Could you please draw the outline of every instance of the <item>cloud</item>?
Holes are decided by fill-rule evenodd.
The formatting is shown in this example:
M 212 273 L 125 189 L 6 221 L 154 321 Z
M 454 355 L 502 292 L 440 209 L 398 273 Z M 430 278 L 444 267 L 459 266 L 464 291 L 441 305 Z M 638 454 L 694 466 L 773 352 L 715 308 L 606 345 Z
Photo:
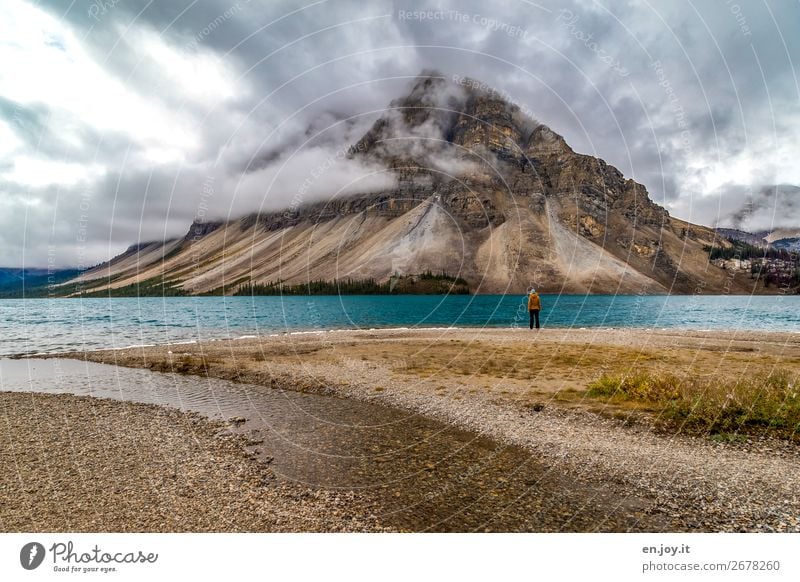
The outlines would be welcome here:
M 300 205 L 361 193 L 380 191 L 397 187 L 396 177 L 385 166 L 347 157 L 348 148 L 339 146 L 338 148 L 324 147 L 303 148 L 286 156 L 271 160 L 269 164 L 252 172 L 247 172 L 236 181 L 228 180 L 223 190 L 233 192 L 233 197 L 221 204 L 216 201 L 212 203 L 210 216 L 227 219 L 258 211 L 296 210 Z
M 46 265 L 54 248 L 60 266 L 98 263 L 138 241 L 183 235 L 201 207 L 208 204 L 208 215 L 226 217 L 391 186 L 393 178 L 369 160 L 341 158 L 342 148 L 357 141 L 424 68 L 484 81 L 561 135 L 577 151 L 598 156 L 647 186 L 652 198 L 678 216 L 708 225 L 733 220 L 751 195 L 778 183 L 788 188 L 769 200 L 782 205 L 772 220 L 782 226 L 800 225 L 800 213 L 789 187 L 800 183 L 796 129 L 800 123 L 798 59 L 798 7 L 789 3 L 755 5 L 693 4 L 542 2 L 513 1 L 491 4 L 475 0 L 427 2 L 333 0 L 305 5 L 290 0 L 112 1 L 6 0 L 0 8 L 0 190 L 6 211 L 0 219 L 0 265 Z M 434 125 L 429 136 L 414 135 L 402 145 L 443 171 L 460 171 L 463 160 L 445 147 L 420 150 L 419 144 L 436 136 Z M 768 222 L 768 203 L 749 216 L 752 224 Z M 207 183 L 213 183 L 213 197 L 204 196 Z
M 722 218 L 725 225 L 750 231 L 771 230 L 780 226 L 788 226 L 783 220 L 784 214 L 794 215 L 800 206 L 800 187 L 785 185 L 764 186 L 755 192 L 737 185 L 727 185 L 723 189 L 726 206 L 735 209 Z M 737 200 L 741 200 L 740 206 L 736 207 L 731 204 Z

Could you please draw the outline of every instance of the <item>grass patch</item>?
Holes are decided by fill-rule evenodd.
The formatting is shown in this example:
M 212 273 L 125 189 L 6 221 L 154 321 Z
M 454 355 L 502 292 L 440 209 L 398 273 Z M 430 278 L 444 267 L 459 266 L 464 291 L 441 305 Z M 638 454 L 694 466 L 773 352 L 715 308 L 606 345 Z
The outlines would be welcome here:
M 395 364 L 395 368 L 398 372 L 417 375 L 487 376 L 497 378 L 506 378 L 522 380 L 541 379 L 544 372 L 552 372 L 559 375 L 567 372 L 583 374 L 587 380 L 591 376 L 589 371 L 606 365 L 606 351 L 582 347 L 576 354 L 568 350 L 542 356 L 533 354 L 527 345 L 499 348 L 479 342 L 473 342 L 469 345 L 452 343 L 433 345 L 408 344 L 396 347 L 388 356 Z M 396 350 L 406 351 L 402 356 Z
M 658 375 L 648 372 L 639 372 L 632 375 L 615 376 L 611 375 L 604 375 L 589 386 L 588 395 L 592 397 L 605 397 L 626 400 L 635 400 L 647 402 L 662 402 L 674 400 L 679 397 L 681 381 L 674 375 Z
M 691 432 L 716 434 L 717 440 L 730 441 L 740 434 L 754 434 L 767 432 L 791 439 L 797 439 L 800 428 L 800 393 L 797 375 L 784 370 L 775 370 L 737 379 L 705 379 L 694 377 L 679 377 L 674 375 L 640 370 L 632 374 L 603 375 L 588 386 L 587 396 L 615 403 L 632 402 L 646 404 L 669 423 Z

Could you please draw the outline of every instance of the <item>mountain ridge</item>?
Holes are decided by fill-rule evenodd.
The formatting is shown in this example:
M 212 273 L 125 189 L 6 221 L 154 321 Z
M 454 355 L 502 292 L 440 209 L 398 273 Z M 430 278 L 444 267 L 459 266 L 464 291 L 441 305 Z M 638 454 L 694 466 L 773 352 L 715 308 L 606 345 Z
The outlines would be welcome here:
M 440 75 L 431 73 L 419 76 L 407 95 L 395 100 L 365 134 L 348 149 L 348 157 L 378 163 L 396 178 L 396 187 L 221 222 L 192 224 L 185 238 L 135 245 L 105 264 L 84 273 L 74 281 L 94 291 L 162 278 L 187 293 L 234 292 L 239 285 L 358 278 L 386 281 L 390 276 L 443 271 L 466 279 L 477 293 L 519 293 L 533 285 L 545 292 L 588 293 L 748 293 L 758 289 L 758 284 L 709 264 L 706 246 L 728 244 L 712 229 L 678 220 L 650 199 L 645 188 L 599 158 L 575 152 L 558 133 L 526 115 L 495 91 L 477 90 L 473 84 L 457 84 Z
M 770 230 L 762 230 L 753 232 L 732 228 L 723 228 L 719 227 L 714 230 L 722 236 L 728 239 L 741 241 L 757 246 L 788 250 L 789 251 L 800 252 L 800 228 L 789 228 L 783 227 Z

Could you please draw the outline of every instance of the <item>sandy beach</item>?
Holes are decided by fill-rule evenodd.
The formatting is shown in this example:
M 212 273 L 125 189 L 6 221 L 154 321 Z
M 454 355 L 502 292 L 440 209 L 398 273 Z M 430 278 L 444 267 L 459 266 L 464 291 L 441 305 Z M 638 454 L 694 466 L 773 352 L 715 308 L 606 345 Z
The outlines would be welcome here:
M 558 330 L 479 329 L 344 331 L 286 334 L 192 344 L 100 351 L 71 355 L 94 361 L 167 372 L 205 375 L 274 388 L 331 394 L 390 405 L 422 414 L 506 443 L 524 447 L 549 466 L 585 484 L 614 484 L 620 491 L 653 500 L 647 512 L 669 520 L 669 529 L 700 531 L 800 531 L 800 481 L 796 469 L 800 455 L 792 439 L 773 438 L 767 433 L 722 440 L 664 425 L 647 406 L 618 405 L 586 396 L 587 385 L 604 373 L 637 370 L 677 372 L 719 381 L 781 368 L 795 374 L 800 368 L 800 335 L 787 334 L 615 329 Z

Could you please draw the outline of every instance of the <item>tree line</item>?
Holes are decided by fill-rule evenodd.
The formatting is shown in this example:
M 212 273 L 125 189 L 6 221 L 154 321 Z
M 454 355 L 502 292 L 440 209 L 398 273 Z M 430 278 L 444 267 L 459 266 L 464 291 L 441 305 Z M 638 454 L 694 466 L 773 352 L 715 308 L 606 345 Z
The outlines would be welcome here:
M 378 282 L 374 278 L 358 279 L 349 278 L 328 280 L 320 279 L 298 284 L 288 284 L 282 281 L 262 283 L 241 283 L 233 294 L 237 296 L 254 295 L 375 295 L 402 294 L 437 294 L 442 293 L 469 294 L 468 282 L 460 277 L 453 277 L 444 272 L 436 274 L 429 270 L 417 275 L 397 275 L 384 282 Z

